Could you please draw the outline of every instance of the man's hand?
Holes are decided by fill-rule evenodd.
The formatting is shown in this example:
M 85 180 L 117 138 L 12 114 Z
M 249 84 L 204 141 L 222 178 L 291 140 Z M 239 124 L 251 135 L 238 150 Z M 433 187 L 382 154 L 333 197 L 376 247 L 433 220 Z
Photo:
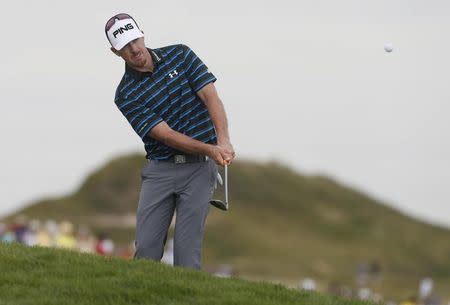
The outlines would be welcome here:
M 224 160 L 227 165 L 230 165 L 234 159 L 235 157 L 235 152 L 233 147 L 230 141 L 222 141 L 224 142 L 219 141 L 218 144 L 219 147 L 223 148 L 226 154 Z
M 210 157 L 219 165 L 224 166 L 230 164 L 228 160 L 232 159 L 231 154 L 228 153 L 223 147 L 216 145 L 210 145 L 209 144 L 210 148 L 208 155 Z

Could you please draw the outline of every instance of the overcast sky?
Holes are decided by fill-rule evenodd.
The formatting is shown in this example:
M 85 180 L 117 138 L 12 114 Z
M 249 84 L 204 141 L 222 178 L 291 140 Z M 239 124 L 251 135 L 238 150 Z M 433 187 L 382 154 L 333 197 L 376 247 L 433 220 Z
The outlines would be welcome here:
M 2 186 L 0 216 L 44 196 L 59 196 L 75 190 L 89 173 L 117 155 L 144 150 L 142 143 L 113 103 L 114 91 L 125 69 L 121 59 L 111 53 L 103 29 L 105 21 L 115 13 L 129 12 L 145 32 L 147 47 L 157 47 L 179 43 L 187 44 L 201 57 L 218 79 L 216 86 L 227 110 L 232 140 L 239 157 L 260 160 L 277 159 L 306 174 L 325 174 L 362 191 L 418 218 L 450 227 L 450 129 L 449 110 L 450 92 L 448 87 L 450 66 L 450 5 L 447 1 L 361 0 L 261 1 L 91 1 L 9 1 L 3 5 L 2 46 L 0 50 L 0 101 L 2 110 L 0 134 L 2 141 L 0 181 Z M 393 44 L 394 52 L 387 54 L 382 48 L 387 41 Z

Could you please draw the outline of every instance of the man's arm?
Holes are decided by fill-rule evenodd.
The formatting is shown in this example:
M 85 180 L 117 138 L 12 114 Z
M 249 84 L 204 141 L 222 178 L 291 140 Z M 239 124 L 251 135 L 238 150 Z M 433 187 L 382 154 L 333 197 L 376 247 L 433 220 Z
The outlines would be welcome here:
M 229 165 L 235 157 L 235 152 L 233 146 L 231 145 L 228 128 L 228 123 L 225 111 L 223 104 L 218 95 L 215 87 L 213 83 L 209 83 L 196 93 L 205 104 L 211 117 L 211 119 L 215 127 L 217 134 L 218 142 L 218 146 L 223 147 L 228 155 L 225 158 L 225 159 Z
M 231 163 L 235 155 L 234 150 L 230 142 L 228 130 L 228 126 L 226 117 L 224 107 L 218 96 L 213 83 L 217 79 L 208 69 L 206 65 L 202 61 L 187 45 L 182 45 L 184 59 L 183 63 L 189 83 L 191 87 L 205 104 L 207 108 L 217 133 L 218 142 L 218 146 L 224 148 L 227 154 L 225 158 L 227 165 Z
M 225 150 L 221 147 L 204 143 L 172 130 L 162 118 L 148 110 L 144 105 L 137 100 L 124 98 L 120 94 L 116 94 L 115 102 L 117 106 L 139 136 L 143 139 L 147 136 L 154 138 L 168 146 L 187 153 L 199 154 L 203 154 L 208 156 L 215 160 L 216 163 L 223 166 L 226 155 Z
M 151 129 L 150 134 L 151 137 L 163 143 L 168 146 L 187 153 L 196 154 L 201 154 L 206 155 L 210 157 L 216 161 L 220 165 L 224 166 L 225 162 L 224 160 L 227 156 L 225 149 L 219 146 L 208 144 L 202 142 L 189 137 L 172 129 L 168 126 L 166 122 L 162 121 Z

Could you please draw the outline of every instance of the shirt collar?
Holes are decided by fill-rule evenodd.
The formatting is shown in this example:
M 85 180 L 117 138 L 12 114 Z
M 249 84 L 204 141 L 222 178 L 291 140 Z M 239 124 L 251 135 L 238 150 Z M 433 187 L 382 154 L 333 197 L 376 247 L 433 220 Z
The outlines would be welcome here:
M 162 56 L 158 50 L 153 50 L 149 48 L 147 48 L 152 58 L 152 59 L 154 66 L 154 70 L 156 70 L 159 65 L 163 60 Z M 130 75 L 136 79 L 141 79 L 148 73 L 153 73 L 151 72 L 144 72 L 138 71 L 132 68 L 126 63 L 125 64 L 125 72 Z

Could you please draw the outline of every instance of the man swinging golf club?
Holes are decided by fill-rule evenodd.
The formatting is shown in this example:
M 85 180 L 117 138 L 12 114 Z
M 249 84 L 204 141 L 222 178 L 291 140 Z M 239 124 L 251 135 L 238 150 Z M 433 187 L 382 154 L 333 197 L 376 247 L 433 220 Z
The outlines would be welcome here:
M 145 46 L 143 33 L 132 17 L 127 14 L 118 14 L 109 19 L 105 26 L 105 33 L 111 45 L 111 51 L 125 60 L 125 72 L 116 90 L 115 103 L 144 143 L 148 161 L 141 170 L 142 185 L 137 212 L 135 258 L 146 258 L 157 260 L 162 258 L 168 230 L 175 210 L 176 216 L 174 243 L 174 265 L 200 269 L 201 265 L 201 249 L 204 232 L 204 226 L 210 203 L 223 209 L 227 208 L 224 202 L 211 200 L 217 175 L 217 165 L 226 166 L 231 164 L 235 156 L 234 150 L 230 142 L 225 110 L 214 86 L 216 78 L 190 48 L 182 44 L 152 49 Z

